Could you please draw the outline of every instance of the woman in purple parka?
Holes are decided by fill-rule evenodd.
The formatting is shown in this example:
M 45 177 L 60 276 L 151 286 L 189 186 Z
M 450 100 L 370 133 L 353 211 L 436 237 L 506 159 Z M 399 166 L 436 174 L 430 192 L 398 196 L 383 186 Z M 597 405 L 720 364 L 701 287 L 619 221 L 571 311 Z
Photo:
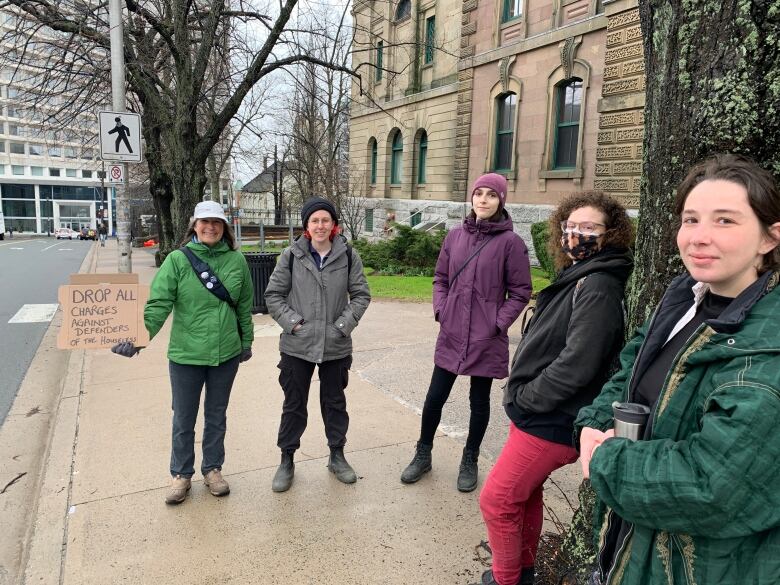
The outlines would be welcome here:
M 479 177 L 472 188 L 472 210 L 461 226 L 450 231 L 445 239 L 437 261 L 434 280 L 433 305 L 435 318 L 440 324 L 434 359 L 435 364 L 422 415 L 421 430 L 414 458 L 401 475 L 402 483 L 414 483 L 431 469 L 433 439 L 445 405 L 458 374 L 471 376 L 469 431 L 460 466 L 457 487 L 461 492 L 470 492 L 476 488 L 478 480 L 477 462 L 480 448 L 490 417 L 490 390 L 493 379 L 506 378 L 508 371 L 508 330 L 527 304 L 531 293 L 530 267 L 526 245 L 514 231 L 512 221 L 505 209 L 507 182 L 503 176 L 491 173 Z

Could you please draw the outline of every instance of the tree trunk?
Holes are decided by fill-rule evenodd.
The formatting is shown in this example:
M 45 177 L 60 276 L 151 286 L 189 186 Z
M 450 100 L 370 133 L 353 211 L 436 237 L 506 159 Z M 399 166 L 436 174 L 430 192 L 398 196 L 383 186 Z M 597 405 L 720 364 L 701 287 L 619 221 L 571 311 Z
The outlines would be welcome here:
M 644 42 L 646 78 L 644 165 L 640 204 L 636 262 L 628 297 L 630 333 L 647 318 L 673 277 L 682 271 L 675 239 L 678 223 L 673 211 L 674 191 L 693 164 L 710 155 L 721 152 L 748 154 L 780 178 L 780 133 L 776 120 L 780 105 L 780 0 L 728 0 L 691 3 L 683 0 L 640 0 L 640 13 Z

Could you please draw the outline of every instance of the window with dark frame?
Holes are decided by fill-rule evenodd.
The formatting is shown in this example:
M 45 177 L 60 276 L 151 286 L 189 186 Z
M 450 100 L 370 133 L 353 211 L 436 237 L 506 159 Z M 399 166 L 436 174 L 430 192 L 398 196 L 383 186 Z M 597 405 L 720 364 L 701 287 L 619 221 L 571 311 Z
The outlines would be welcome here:
M 371 138 L 371 156 L 370 177 L 370 181 L 371 185 L 376 184 L 377 168 L 377 161 L 378 155 L 377 142 L 375 138 Z
M 425 41 L 424 64 L 427 65 L 433 63 L 435 46 L 435 16 L 429 16 L 425 22 L 426 29 L 425 36 Z
M 417 183 L 420 185 L 426 183 L 427 151 L 428 146 L 427 133 L 423 131 L 419 139 L 418 156 L 418 162 Z
M 577 160 L 579 130 L 582 96 L 582 79 L 573 78 L 563 82 L 557 86 L 556 94 L 557 98 L 554 158 L 554 169 L 560 169 L 575 168 Z
M 513 93 L 508 93 L 500 95 L 496 99 L 496 126 L 494 170 L 499 171 L 507 171 L 511 169 L 512 165 L 512 153 L 514 134 L 514 124 L 517 101 L 517 96 Z
M 376 48 L 376 52 L 375 63 L 376 66 L 375 81 L 381 81 L 383 74 L 383 41 L 378 41 Z
M 390 181 L 391 185 L 400 185 L 401 182 L 402 168 L 403 142 L 401 133 L 399 130 L 393 138 L 391 153 L 392 151 L 391 160 L 391 176 Z
M 522 4 L 523 0 L 504 0 L 503 6 L 504 6 L 502 21 L 507 22 L 518 18 L 522 16 Z
M 411 15 L 411 0 L 400 0 L 400 1 L 396 9 L 395 17 L 395 21 L 403 20 Z

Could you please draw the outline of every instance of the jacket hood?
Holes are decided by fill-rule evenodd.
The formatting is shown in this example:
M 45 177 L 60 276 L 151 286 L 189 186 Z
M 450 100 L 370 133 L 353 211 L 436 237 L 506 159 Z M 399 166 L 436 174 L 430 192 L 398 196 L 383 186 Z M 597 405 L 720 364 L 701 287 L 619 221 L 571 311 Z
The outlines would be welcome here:
M 628 280 L 634 265 L 632 252 L 628 249 L 623 249 L 611 247 L 605 247 L 595 255 L 562 270 L 550 287 L 564 287 L 590 274 L 599 272 L 612 274 L 624 282 Z
M 467 216 L 463 222 L 464 229 L 472 233 L 496 234 L 501 232 L 513 230 L 513 223 L 506 210 L 501 209 L 501 218 L 497 221 L 477 221 L 475 217 Z

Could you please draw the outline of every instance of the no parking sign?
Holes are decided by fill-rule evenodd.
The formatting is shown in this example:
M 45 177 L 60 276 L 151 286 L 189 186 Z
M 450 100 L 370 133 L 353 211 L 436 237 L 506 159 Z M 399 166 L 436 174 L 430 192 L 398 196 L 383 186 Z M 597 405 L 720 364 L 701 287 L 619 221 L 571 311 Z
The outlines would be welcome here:
M 109 183 L 123 183 L 123 165 L 110 165 L 108 173 Z

